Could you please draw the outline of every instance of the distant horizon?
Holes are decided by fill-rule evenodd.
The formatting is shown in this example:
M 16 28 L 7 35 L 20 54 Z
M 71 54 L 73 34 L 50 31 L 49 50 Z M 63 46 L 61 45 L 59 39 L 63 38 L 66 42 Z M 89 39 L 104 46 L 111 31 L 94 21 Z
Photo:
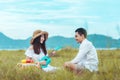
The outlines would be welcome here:
M 21 40 L 24 40 L 29 38 L 33 36 L 26 37 L 25 39 L 21 39 L 20 38 L 16 39 L 10 37 L 1 32 L 0 33 L 1 33 L 7 37 L 11 39 L 18 40 L 20 39 Z M 58 36 L 66 38 L 74 38 L 74 36 L 72 37 L 68 37 L 60 35 L 55 35 L 53 36 L 48 36 L 48 38 L 54 37 Z M 114 39 L 116 38 L 112 38 L 111 36 L 100 34 L 89 34 L 86 36 L 93 35 L 100 35 L 110 37 L 113 39 Z M 119 37 L 118 39 L 115 40 L 117 40 L 120 39 Z

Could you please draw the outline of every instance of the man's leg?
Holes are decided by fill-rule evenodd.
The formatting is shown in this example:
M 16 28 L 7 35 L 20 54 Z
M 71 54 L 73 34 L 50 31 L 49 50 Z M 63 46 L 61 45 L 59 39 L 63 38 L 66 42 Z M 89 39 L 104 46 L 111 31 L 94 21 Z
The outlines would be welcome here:
M 64 67 L 73 72 L 76 74 L 81 74 L 83 72 L 84 68 L 85 67 L 79 66 L 81 65 L 70 63 L 71 62 L 66 62 L 64 65 Z
M 69 69 L 70 70 L 74 70 L 75 68 L 74 64 L 73 64 L 69 62 L 65 62 L 64 67 L 65 68 Z

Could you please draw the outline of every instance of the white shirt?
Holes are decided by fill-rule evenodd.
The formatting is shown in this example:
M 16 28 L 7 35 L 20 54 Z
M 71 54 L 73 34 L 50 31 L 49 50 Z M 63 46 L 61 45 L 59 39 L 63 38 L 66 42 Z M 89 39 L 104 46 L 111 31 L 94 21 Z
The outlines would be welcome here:
M 46 55 L 42 52 L 42 49 L 40 53 L 41 54 L 35 54 L 33 49 L 28 48 L 25 53 L 26 56 L 30 57 L 37 62 L 38 61 Z
M 40 54 L 35 54 L 33 49 L 28 48 L 25 53 L 26 56 L 29 57 L 30 57 L 37 62 L 38 61 L 40 61 L 38 60 L 42 58 L 46 55 L 42 52 L 42 49 Z M 54 71 L 58 68 L 56 67 L 54 67 L 50 65 L 49 64 L 46 68 L 42 68 L 45 72 Z
M 95 71 L 99 70 L 98 69 L 98 59 L 96 50 L 92 43 L 86 39 L 84 40 L 83 41 L 80 46 L 79 49 L 79 51 L 75 58 L 70 62 L 83 66 L 92 72 Z

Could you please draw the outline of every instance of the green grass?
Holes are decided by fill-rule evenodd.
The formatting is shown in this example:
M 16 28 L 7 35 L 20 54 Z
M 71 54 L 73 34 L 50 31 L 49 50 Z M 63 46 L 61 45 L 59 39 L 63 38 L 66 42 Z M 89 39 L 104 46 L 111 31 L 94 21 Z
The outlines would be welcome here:
M 2 50 L 4 51 L 0 51 L 0 80 L 120 80 L 120 50 L 100 50 L 96 52 L 98 52 L 99 62 L 99 71 L 94 73 L 92 73 L 86 72 L 81 75 L 76 75 L 72 73 L 69 71 L 62 69 L 57 71 L 53 73 L 48 72 L 48 73 L 42 71 L 37 68 L 33 67 L 25 68 L 26 69 L 21 69 L 17 67 L 16 66 L 17 63 L 21 61 L 21 60 L 25 58 L 24 52 L 26 51 L 22 50 L 10 51 Z M 70 60 L 76 55 L 77 51 L 78 50 L 70 48 L 66 48 L 60 51 L 57 51 L 57 55 L 54 57 L 52 57 L 52 60 L 51 65 L 59 67 L 62 67 L 64 62 Z

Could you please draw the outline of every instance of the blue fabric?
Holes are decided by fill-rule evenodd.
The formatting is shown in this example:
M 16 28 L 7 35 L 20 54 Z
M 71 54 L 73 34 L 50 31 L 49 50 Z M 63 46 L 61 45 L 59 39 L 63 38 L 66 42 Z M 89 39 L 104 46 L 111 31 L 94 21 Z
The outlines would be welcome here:
M 53 49 L 56 50 L 56 51 L 61 49 L 63 47 L 59 46 Z
M 43 58 L 38 61 L 46 61 L 46 65 L 41 65 L 41 68 L 46 68 L 48 65 L 49 63 L 50 65 L 51 59 L 49 56 L 44 56 Z

